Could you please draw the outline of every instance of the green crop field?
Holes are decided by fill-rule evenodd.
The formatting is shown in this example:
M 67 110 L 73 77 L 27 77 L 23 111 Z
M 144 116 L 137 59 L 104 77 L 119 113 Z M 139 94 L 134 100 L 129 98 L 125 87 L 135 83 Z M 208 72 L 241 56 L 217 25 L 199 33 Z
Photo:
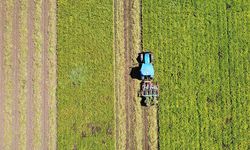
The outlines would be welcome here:
M 153 0 L 143 0 L 143 43 L 144 49 L 149 49 L 153 51 L 155 56 L 156 79 L 160 84 L 159 117 L 159 133 L 160 149 L 250 149 L 250 137 L 249 126 L 250 122 L 249 83 L 250 77 L 249 68 L 250 64 L 249 41 L 250 37 L 249 10 L 249 0 L 235 1 L 203 1 L 199 0 L 195 1 L 184 1 L 162 0 L 156 2 Z
M 115 144 L 114 133 L 114 92 L 113 57 L 113 0 L 78 0 L 74 1 L 62 0 L 58 0 L 58 89 L 57 93 L 58 99 L 58 149 L 102 149 L 114 149 Z

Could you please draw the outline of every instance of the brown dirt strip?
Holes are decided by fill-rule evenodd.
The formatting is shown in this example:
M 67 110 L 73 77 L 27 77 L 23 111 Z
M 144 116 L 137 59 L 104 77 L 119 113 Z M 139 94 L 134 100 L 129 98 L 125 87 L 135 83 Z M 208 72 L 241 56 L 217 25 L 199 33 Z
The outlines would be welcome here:
M 20 36 L 19 29 L 19 20 L 20 6 L 20 2 L 19 0 L 15 0 L 14 4 L 13 17 L 13 26 L 12 33 L 13 51 L 12 53 L 13 69 L 12 79 L 13 83 L 13 96 L 12 94 L 13 100 L 13 109 L 12 114 L 13 118 L 12 123 L 13 121 L 12 130 L 13 137 L 12 142 L 12 149 L 18 149 L 19 139 L 19 116 L 20 118 L 19 111 L 19 96 L 18 98 L 19 92 L 19 88 L 18 90 L 19 84 L 19 77 L 18 79 L 19 72 L 18 63 L 19 65 L 18 59 L 18 55 L 20 48 L 19 40 Z
M 49 39 L 48 32 L 49 18 L 48 10 L 49 12 L 48 0 L 43 0 L 42 3 L 42 15 L 41 28 L 43 36 L 42 55 L 42 84 L 41 82 L 42 88 L 41 92 L 42 100 L 42 116 L 41 120 L 42 130 L 41 129 L 42 135 L 42 148 L 43 150 L 47 150 L 48 148 L 48 142 L 49 132 L 48 134 L 49 128 L 49 108 L 48 101 L 49 97 L 48 92 L 48 85 L 47 81 L 49 80 L 48 73 L 48 45 L 48 37 Z
M 132 1 L 130 0 L 124 0 L 124 39 L 125 59 L 125 81 L 126 85 L 125 94 L 125 98 L 126 118 L 126 149 L 135 149 L 134 141 L 135 141 L 134 129 L 135 125 L 135 119 L 133 99 L 134 82 L 130 76 L 130 68 L 132 65 L 133 55 L 132 50 L 133 52 L 132 30 L 133 32 L 132 25 L 133 25 L 131 13 L 132 5 Z
M 4 34 L 3 36 L 4 31 L 5 17 L 6 17 L 5 10 L 4 8 L 6 7 L 5 0 L 1 0 L 0 7 L 0 40 L 0 123 L 0 149 L 3 149 L 4 141 L 4 111 L 3 113 L 4 107 L 4 70 L 3 66 L 4 48 Z
M 143 110 L 143 135 L 144 133 L 143 138 L 142 144 L 143 142 L 143 148 L 144 150 L 148 150 L 150 149 L 148 135 L 149 131 L 148 116 L 148 108 L 142 108 Z
M 34 95 L 33 86 L 33 78 L 34 72 L 33 68 L 34 54 L 34 43 L 33 39 L 34 25 L 34 17 L 35 7 L 34 0 L 29 0 L 28 3 L 28 25 L 28 69 L 27 67 L 28 73 L 28 83 L 27 88 L 28 86 L 27 97 L 27 132 L 26 130 L 27 136 L 27 144 L 26 142 L 27 148 L 29 150 L 33 150 L 34 148 L 33 142 L 34 132 L 34 122 L 33 124 L 34 116 L 34 110 L 33 93 Z

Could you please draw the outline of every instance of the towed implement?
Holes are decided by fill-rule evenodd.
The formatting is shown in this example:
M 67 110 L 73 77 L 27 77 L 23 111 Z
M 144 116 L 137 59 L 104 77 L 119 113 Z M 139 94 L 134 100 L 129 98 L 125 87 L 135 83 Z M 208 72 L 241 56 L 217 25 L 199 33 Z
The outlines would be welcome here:
M 149 106 L 154 105 L 158 103 L 159 91 L 159 86 L 158 84 L 153 82 L 154 75 L 153 58 L 153 54 L 150 52 L 143 52 L 139 54 L 140 60 L 140 77 L 142 81 L 141 82 L 140 86 L 140 90 L 138 94 L 142 99 L 143 103 L 147 106 Z

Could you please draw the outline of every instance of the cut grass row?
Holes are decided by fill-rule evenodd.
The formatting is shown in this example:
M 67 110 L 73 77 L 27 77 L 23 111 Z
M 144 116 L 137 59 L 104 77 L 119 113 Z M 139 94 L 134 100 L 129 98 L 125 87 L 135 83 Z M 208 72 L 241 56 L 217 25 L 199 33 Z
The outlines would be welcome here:
M 74 147 L 78 149 L 98 149 L 102 148 L 109 149 L 114 149 L 115 144 L 114 135 L 114 98 L 113 65 L 113 17 L 113 0 L 103 1 L 91 0 L 83 1 L 79 0 L 73 1 L 59 0 L 58 3 L 58 84 L 57 92 L 58 102 L 58 149 L 73 149 Z
M 48 92 L 49 102 L 48 100 L 49 106 L 49 136 L 48 140 L 49 140 L 48 144 L 49 144 L 48 148 L 52 150 L 56 149 L 57 147 L 57 102 L 56 95 L 57 75 L 56 73 L 57 69 L 57 65 L 56 46 L 56 25 L 57 5 L 57 1 L 55 0 L 50 0 L 48 1 L 49 9 L 49 17 L 48 32 L 49 36 L 48 43 L 49 41 L 48 58 L 48 65 L 49 71 L 48 69 L 49 74 L 47 83 L 49 80 L 48 87 Z
M 125 62 L 123 58 L 124 58 L 124 15 L 124 1 L 122 1 L 116 0 L 114 4 L 115 11 L 114 20 L 115 27 L 114 30 L 114 53 L 115 59 L 114 57 L 115 63 L 114 70 L 115 76 L 114 74 L 115 92 L 115 110 L 116 130 L 116 136 L 115 134 L 116 140 L 116 149 L 124 149 L 126 146 L 126 118 L 125 97 L 125 80 L 124 76 L 125 72 L 125 68 L 120 66 L 124 66 Z
M 20 87 L 23 87 L 19 89 L 20 93 L 20 96 L 19 94 L 20 100 L 20 106 L 19 104 L 20 112 L 20 137 L 19 135 L 20 141 L 20 145 L 19 143 L 20 149 L 27 149 L 26 145 L 27 137 L 26 133 L 27 127 L 26 128 L 27 114 L 27 71 L 27 63 L 28 57 L 27 58 L 28 46 L 27 48 L 28 42 L 27 37 L 28 33 L 27 24 L 27 11 L 28 5 L 27 0 L 23 0 L 21 1 L 20 2 L 20 34 L 20 40 L 19 65 L 20 71 L 19 69 L 20 75 L 19 73 Z
M 222 1 L 213 1 L 206 3 L 203 1 L 197 1 L 193 2 L 189 1 L 180 2 L 168 1 L 162 1 L 155 3 L 151 0 L 147 0 L 143 2 L 143 41 L 144 47 L 153 50 L 156 58 L 155 65 L 157 72 L 156 78 L 160 83 L 161 93 L 159 117 L 160 127 L 160 148 L 164 149 L 209 148 L 226 148 L 247 149 L 249 144 L 247 130 L 249 106 L 248 107 L 249 95 L 246 91 L 250 90 L 248 84 L 249 81 L 249 62 L 247 59 L 249 56 L 249 45 L 247 41 L 249 37 L 249 4 L 245 1 L 226 2 Z
M 4 64 L 3 62 L 4 68 L 4 83 L 5 87 L 4 92 L 4 140 L 5 146 L 4 144 L 4 149 L 11 149 L 11 141 L 13 137 L 12 126 L 12 86 L 13 82 L 11 77 L 12 71 L 12 70 L 11 53 L 13 45 L 12 44 L 12 39 L 11 35 L 12 31 L 12 27 L 13 3 L 10 1 L 6 1 L 6 6 L 5 11 L 6 16 L 5 20 L 4 43 Z

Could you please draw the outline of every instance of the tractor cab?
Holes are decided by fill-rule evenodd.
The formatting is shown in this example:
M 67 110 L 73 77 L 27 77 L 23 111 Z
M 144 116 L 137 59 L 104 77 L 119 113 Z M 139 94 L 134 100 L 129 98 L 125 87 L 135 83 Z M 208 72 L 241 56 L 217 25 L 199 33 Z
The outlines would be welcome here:
M 154 70 L 152 62 L 153 62 L 153 55 L 149 52 L 142 52 L 144 53 L 140 53 L 140 65 L 141 63 L 140 70 L 140 75 L 142 80 L 147 79 L 153 79 L 154 75 Z

